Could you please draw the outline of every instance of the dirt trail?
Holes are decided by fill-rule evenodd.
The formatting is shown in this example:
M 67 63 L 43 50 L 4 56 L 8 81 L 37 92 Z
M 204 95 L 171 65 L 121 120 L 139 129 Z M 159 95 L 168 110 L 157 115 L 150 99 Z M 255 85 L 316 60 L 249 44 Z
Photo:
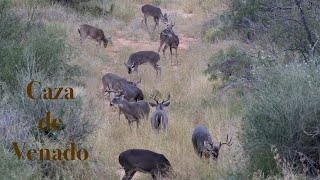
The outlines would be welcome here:
M 149 40 L 142 40 L 138 41 L 124 38 L 118 38 L 114 40 L 114 44 L 113 51 L 115 52 L 120 51 L 125 47 L 129 47 L 133 49 L 142 49 L 140 50 L 146 49 L 150 49 L 151 46 L 156 52 L 159 46 L 159 41 L 154 42 Z M 189 49 L 190 45 L 195 44 L 200 42 L 200 40 L 195 38 L 187 37 L 186 36 L 182 34 L 178 34 L 179 40 L 179 44 L 178 49 L 181 49 L 185 50 Z

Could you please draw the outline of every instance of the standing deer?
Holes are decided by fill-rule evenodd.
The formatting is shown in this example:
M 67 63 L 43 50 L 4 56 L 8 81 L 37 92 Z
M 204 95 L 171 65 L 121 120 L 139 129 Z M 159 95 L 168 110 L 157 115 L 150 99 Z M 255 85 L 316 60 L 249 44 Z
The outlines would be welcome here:
M 84 39 L 86 39 L 88 37 L 97 41 L 98 42 L 97 46 L 101 46 L 101 42 L 103 42 L 104 47 L 106 48 L 108 44 L 108 42 L 112 43 L 111 37 L 107 38 L 105 36 L 103 30 L 92 26 L 87 24 L 83 24 L 78 28 L 78 32 L 79 32 L 81 38 L 80 39 L 80 43 L 82 43 Z
M 206 157 L 204 158 L 208 159 L 211 156 L 213 160 L 217 160 L 217 159 L 219 155 L 220 147 L 221 149 L 222 145 L 226 145 L 231 146 L 232 144 L 231 142 L 232 138 L 229 139 L 229 138 L 228 134 L 227 137 L 226 142 L 222 143 L 221 142 L 214 144 L 212 140 L 211 136 L 206 127 L 202 125 L 197 125 L 192 135 L 192 140 L 193 146 L 196 152 L 200 158 Z
M 171 65 L 172 63 L 172 49 L 175 49 L 176 51 L 176 60 L 177 58 L 177 50 L 179 43 L 179 39 L 177 35 L 176 35 L 172 29 L 174 25 L 175 24 L 169 23 L 171 24 L 168 24 L 166 29 L 163 30 L 160 34 L 160 45 L 158 50 L 158 54 L 159 53 L 164 43 L 165 45 L 163 49 L 163 53 L 165 56 L 165 52 L 168 47 L 170 48 L 171 60 Z
M 131 102 L 127 101 L 124 97 L 124 93 L 122 92 L 120 92 L 120 94 L 114 97 L 111 102 L 110 105 L 111 106 L 118 106 L 121 111 L 125 116 L 128 121 L 129 126 L 131 129 L 131 125 L 134 121 L 135 122 L 137 123 L 137 127 L 139 127 L 140 121 L 140 119 L 148 119 L 150 111 L 150 109 L 148 103 L 142 100 L 137 101 L 135 102 Z
M 146 4 L 142 6 L 141 10 L 144 16 L 144 19 L 142 19 L 142 25 L 144 20 L 146 25 L 146 26 L 148 30 L 147 19 L 148 16 L 152 16 L 154 18 L 155 24 L 153 31 L 157 28 L 156 27 L 157 25 L 159 29 L 159 19 L 160 19 L 162 23 L 166 24 L 168 22 L 168 18 L 166 13 L 163 15 L 160 8 L 156 6 L 148 4 Z
M 158 63 L 160 59 L 160 55 L 156 52 L 152 51 L 140 51 L 130 55 L 128 60 L 127 63 L 124 63 L 128 71 L 128 74 L 131 74 L 133 69 L 136 72 L 138 72 L 138 66 L 144 64 L 148 63 L 156 70 L 157 76 L 159 71 L 160 75 L 161 75 L 161 66 L 156 63 Z
M 151 118 L 151 124 L 152 128 L 158 131 L 158 133 L 161 128 L 161 125 L 167 134 L 168 124 L 168 117 L 167 112 L 163 108 L 169 106 L 170 103 L 169 98 L 170 100 L 170 95 L 169 93 L 167 100 L 163 100 L 160 104 L 156 98 L 153 98 L 153 100 L 157 103 L 149 103 L 151 107 L 156 107 L 156 109 Z
M 164 155 L 153 152 L 148 150 L 138 149 L 129 149 L 129 150 L 122 152 L 119 156 L 119 162 L 125 171 L 125 176 L 121 179 L 124 180 L 131 180 L 134 175 L 137 171 L 151 174 L 154 180 L 159 179 L 167 178 L 172 174 L 173 176 L 173 170 L 171 165 L 167 158 Z

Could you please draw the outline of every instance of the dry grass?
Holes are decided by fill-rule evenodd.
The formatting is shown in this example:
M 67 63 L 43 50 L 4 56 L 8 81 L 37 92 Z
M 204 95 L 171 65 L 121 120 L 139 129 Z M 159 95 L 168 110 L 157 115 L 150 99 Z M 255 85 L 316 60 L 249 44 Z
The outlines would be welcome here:
M 157 80 L 155 71 L 148 65 L 139 68 L 139 73 L 129 76 L 124 68 L 123 64 L 131 53 L 142 50 L 158 50 L 159 41 L 152 42 L 146 28 L 141 26 L 141 18 L 139 14 L 128 22 L 113 19 L 109 20 L 80 15 L 70 10 L 56 5 L 41 9 L 42 20 L 48 24 L 55 23 L 60 25 L 67 30 L 69 44 L 75 48 L 77 55 L 71 62 L 84 67 L 88 74 L 82 79 L 87 88 L 82 89 L 80 94 L 86 99 L 93 99 L 96 106 L 99 128 L 92 136 L 89 143 L 93 148 L 92 158 L 99 160 L 98 165 L 92 165 L 95 170 L 93 179 L 119 179 L 123 174 L 118 161 L 118 156 L 122 151 L 132 148 L 148 149 L 165 155 L 170 161 L 177 175 L 177 179 L 227 179 L 233 174 L 244 170 L 246 160 L 242 153 L 242 149 L 237 136 L 240 126 L 240 117 L 232 117 L 228 103 L 216 106 L 217 102 L 210 102 L 208 106 L 203 104 L 204 100 L 212 99 L 212 86 L 203 72 L 206 67 L 208 57 L 221 48 L 229 47 L 230 42 L 222 42 L 213 46 L 200 41 L 200 25 L 205 16 L 196 14 L 186 16 L 185 9 L 190 6 L 179 8 L 174 15 L 174 10 L 168 10 L 169 14 L 173 14 L 176 21 L 175 31 L 180 38 L 180 47 L 178 51 L 178 59 L 179 65 L 171 66 L 169 50 L 164 58 L 161 54 L 162 77 Z M 123 116 L 119 122 L 116 111 L 108 106 L 108 102 L 101 91 L 101 77 L 107 72 L 111 72 L 130 79 L 142 79 L 141 87 L 148 101 L 152 101 L 148 97 L 153 89 L 159 90 L 165 98 L 166 93 L 171 93 L 171 104 L 167 109 L 169 117 L 169 130 L 167 136 L 155 134 L 152 130 L 149 122 L 143 122 L 141 128 L 130 130 L 126 120 Z M 230 148 L 224 147 L 221 151 L 219 160 L 209 164 L 200 160 L 194 152 L 191 141 L 191 136 L 195 125 L 200 123 L 206 125 L 211 133 L 214 141 L 224 140 L 226 135 L 230 134 L 233 138 L 233 144 Z M 84 22 L 102 28 L 107 36 L 113 36 L 113 45 L 106 49 L 96 46 L 94 41 L 88 39 L 80 46 L 77 29 Z M 164 1 L 167 7 L 177 8 L 182 2 L 174 2 Z M 138 173 L 135 179 L 150 179 L 149 175 Z M 22 17 L 25 13 L 23 9 L 18 9 Z M 150 17 L 149 26 L 153 25 L 153 21 Z M 158 36 L 158 31 L 154 34 Z

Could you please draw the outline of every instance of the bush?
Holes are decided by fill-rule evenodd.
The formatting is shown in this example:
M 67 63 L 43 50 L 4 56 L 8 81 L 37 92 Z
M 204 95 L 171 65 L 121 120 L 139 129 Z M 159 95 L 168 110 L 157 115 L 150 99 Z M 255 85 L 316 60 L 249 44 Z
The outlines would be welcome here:
M 270 68 L 263 67 L 257 68 L 254 72 L 255 82 L 251 84 L 254 90 L 246 94 L 246 105 L 245 114 L 243 120 L 243 147 L 249 158 L 249 169 L 251 174 L 259 169 L 264 171 L 265 174 L 272 174 L 277 172 L 275 161 L 270 150 L 271 145 L 276 146 L 283 160 L 292 166 L 293 172 L 302 173 L 304 168 L 308 169 L 304 172 L 309 176 L 316 176 L 320 168 L 320 159 L 319 155 L 320 139 L 319 127 L 320 111 L 320 69 L 318 66 L 302 64 L 292 64 L 284 66 L 277 66 Z M 307 158 L 307 161 L 302 162 L 301 157 Z
M 280 1 L 258 0 L 232 0 L 229 2 L 229 6 L 232 16 L 232 29 L 237 31 L 245 42 L 254 42 L 254 45 L 259 45 L 259 49 L 266 51 L 270 55 L 272 55 L 275 59 L 280 60 L 279 55 L 284 56 L 284 54 L 289 52 L 301 55 L 297 59 L 305 61 L 308 61 L 319 55 L 320 51 L 320 47 L 318 43 L 320 31 L 320 25 L 319 27 L 320 17 L 315 9 L 319 9 L 320 2 L 318 1 L 313 2 L 309 1 L 279 0 Z
M 74 162 L 57 161 L 29 161 L 17 160 L 12 147 L 12 142 L 16 142 L 20 144 L 24 142 L 31 148 L 66 149 L 72 142 L 79 148 L 85 148 L 85 143 L 88 137 L 93 131 L 95 127 L 94 120 L 95 111 L 86 109 L 93 106 L 89 101 L 85 106 L 81 97 L 69 101 L 63 100 L 32 100 L 27 96 L 26 91 L 27 84 L 33 80 L 42 82 L 42 88 L 47 87 L 75 87 L 77 82 L 72 78 L 76 76 L 81 76 L 81 72 L 78 66 L 72 66 L 68 64 L 68 60 L 73 53 L 65 41 L 66 37 L 65 32 L 57 26 L 51 25 L 46 26 L 40 22 L 37 22 L 35 17 L 25 19 L 32 19 L 28 21 L 18 19 L 10 8 L 10 1 L 0 1 L 0 28 L 4 30 L 0 32 L 0 49 L 1 63 L 0 80 L 1 84 L 0 117 L 0 154 L 4 153 L 5 157 L 0 159 L 0 167 L 1 177 L 8 179 L 16 178 L 19 179 L 29 176 L 44 177 L 52 179 L 66 178 L 65 174 L 69 174 L 86 179 L 84 174 L 83 167 L 88 168 L 88 163 L 80 161 L 76 166 Z M 41 130 L 37 127 L 39 119 L 45 117 L 46 112 L 50 112 L 53 117 L 64 119 L 60 129 L 56 131 L 49 129 L 45 130 Z M 37 11 L 32 6 L 31 11 Z M 33 91 L 40 91 L 39 88 Z M 17 165 L 17 169 L 12 167 Z M 25 172 L 29 173 L 21 174 Z
M 234 76 L 240 78 L 249 78 L 250 74 L 251 66 L 251 59 L 244 53 L 239 52 L 235 47 L 230 47 L 226 52 L 222 50 L 221 50 L 216 54 L 210 58 L 209 62 L 208 67 L 204 72 L 210 75 L 209 79 L 211 80 L 215 80 L 219 77 L 226 82 L 227 81 L 228 81 L 230 76 Z
M 0 63 L 2 69 L 0 72 L 0 81 L 6 84 L 10 91 L 9 92 L 15 93 L 18 85 L 18 79 L 16 78 L 17 72 L 21 69 L 25 69 L 27 66 L 25 59 L 28 58 L 28 59 L 33 58 L 36 62 L 32 68 L 40 71 L 41 69 L 42 77 L 46 80 L 55 80 L 63 78 L 68 78 L 69 81 L 74 76 L 79 74 L 79 68 L 75 66 L 70 66 L 67 61 L 71 55 L 71 51 L 66 42 L 66 34 L 62 29 L 55 25 L 45 26 L 40 23 L 35 23 L 35 18 L 27 22 L 18 19 L 13 12 L 9 10 L 10 6 L 10 1 L 1 1 L 0 7 L 3 9 L 0 12 L 1 19 L 0 20 L 0 40 L 1 44 L 0 51 L 0 56 L 2 59 Z M 36 11 L 36 9 L 32 9 L 32 11 Z M 68 76 L 64 75 L 68 74 Z

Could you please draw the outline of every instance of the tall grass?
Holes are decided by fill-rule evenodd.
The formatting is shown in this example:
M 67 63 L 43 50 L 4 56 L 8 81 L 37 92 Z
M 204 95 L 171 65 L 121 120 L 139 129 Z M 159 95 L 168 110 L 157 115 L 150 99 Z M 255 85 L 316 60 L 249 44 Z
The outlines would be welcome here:
M 248 93 L 246 102 L 247 106 L 243 121 L 243 141 L 246 153 L 250 155 L 249 164 L 249 169 L 251 172 L 259 169 L 268 175 L 278 173 L 276 163 L 269 148 L 273 145 L 278 148 L 278 152 L 285 162 L 289 163 L 292 167 L 292 172 L 297 173 L 304 173 L 309 176 L 314 177 L 318 177 L 319 161 L 319 134 L 318 130 L 319 122 L 320 93 L 319 88 L 320 84 L 319 77 L 320 70 L 318 66 L 303 64 L 291 64 L 284 66 L 278 66 L 270 68 L 261 67 L 254 71 L 257 80 L 254 83 L 252 92 Z M 301 160 L 302 157 L 306 159 L 303 163 Z M 307 167 L 306 173 L 302 170 Z

